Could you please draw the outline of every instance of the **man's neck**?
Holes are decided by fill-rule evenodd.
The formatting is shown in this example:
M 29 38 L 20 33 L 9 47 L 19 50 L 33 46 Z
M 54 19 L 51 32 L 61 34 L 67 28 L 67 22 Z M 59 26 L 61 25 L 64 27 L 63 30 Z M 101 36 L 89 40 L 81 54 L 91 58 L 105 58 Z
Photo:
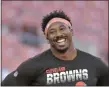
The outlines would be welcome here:
M 77 51 L 74 47 L 70 47 L 65 53 L 60 53 L 57 51 L 53 49 L 51 49 L 52 52 L 54 56 L 62 60 L 73 60 L 77 55 Z

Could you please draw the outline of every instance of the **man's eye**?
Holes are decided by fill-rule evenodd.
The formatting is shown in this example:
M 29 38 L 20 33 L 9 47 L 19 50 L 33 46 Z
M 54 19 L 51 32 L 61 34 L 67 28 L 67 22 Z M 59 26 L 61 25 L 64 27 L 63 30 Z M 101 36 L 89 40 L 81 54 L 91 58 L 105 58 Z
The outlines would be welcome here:
M 53 31 L 49 32 L 52 34 L 55 32 Z
M 60 30 L 64 30 L 66 28 L 60 28 Z

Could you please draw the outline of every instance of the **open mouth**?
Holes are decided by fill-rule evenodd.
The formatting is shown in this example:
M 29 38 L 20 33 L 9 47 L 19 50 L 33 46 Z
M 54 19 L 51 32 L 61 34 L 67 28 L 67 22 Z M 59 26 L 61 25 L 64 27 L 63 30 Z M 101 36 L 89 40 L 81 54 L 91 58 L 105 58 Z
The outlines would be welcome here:
M 61 46 L 65 45 L 66 39 L 67 38 L 61 38 L 57 40 L 56 43 Z
M 65 42 L 66 39 L 64 38 L 65 39 L 61 39 L 57 40 L 57 43 L 60 43 Z

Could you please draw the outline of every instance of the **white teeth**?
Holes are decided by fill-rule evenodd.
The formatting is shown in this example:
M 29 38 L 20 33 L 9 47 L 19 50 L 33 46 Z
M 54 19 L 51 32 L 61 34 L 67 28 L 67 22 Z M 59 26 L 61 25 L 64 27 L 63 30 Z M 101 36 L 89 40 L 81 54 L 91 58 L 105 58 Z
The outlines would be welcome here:
M 61 43 L 59 42 L 64 42 L 65 40 L 66 39 L 62 39 L 57 41 L 58 42 Z

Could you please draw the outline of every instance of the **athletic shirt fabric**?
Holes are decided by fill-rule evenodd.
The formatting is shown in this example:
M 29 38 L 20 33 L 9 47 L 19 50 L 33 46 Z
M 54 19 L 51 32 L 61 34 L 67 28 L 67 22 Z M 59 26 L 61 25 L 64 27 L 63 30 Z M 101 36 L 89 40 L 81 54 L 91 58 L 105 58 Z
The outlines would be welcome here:
M 84 52 L 77 49 L 77 57 L 73 60 L 60 60 L 60 59 L 55 57 L 52 53 L 50 49 L 34 57 L 29 59 L 21 64 L 18 68 L 7 76 L 2 83 L 3 86 L 109 86 L 109 79 L 108 68 L 100 59 L 95 57 L 90 54 Z

